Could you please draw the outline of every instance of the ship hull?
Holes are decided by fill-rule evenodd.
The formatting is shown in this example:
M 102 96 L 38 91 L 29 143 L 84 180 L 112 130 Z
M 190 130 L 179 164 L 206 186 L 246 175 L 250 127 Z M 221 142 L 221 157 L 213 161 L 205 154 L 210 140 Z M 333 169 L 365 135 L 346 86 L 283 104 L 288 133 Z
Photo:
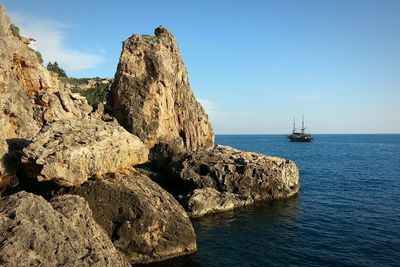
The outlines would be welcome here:
M 289 138 L 291 142 L 309 142 L 313 141 L 313 137 L 309 135 L 291 135 L 287 137 Z

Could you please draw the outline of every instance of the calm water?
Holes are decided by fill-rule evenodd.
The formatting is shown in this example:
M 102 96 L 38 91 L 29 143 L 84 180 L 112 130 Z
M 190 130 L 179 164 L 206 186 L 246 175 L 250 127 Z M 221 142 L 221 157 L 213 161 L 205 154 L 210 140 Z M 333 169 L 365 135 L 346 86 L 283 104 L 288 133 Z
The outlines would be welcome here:
M 326 266 L 400 266 L 400 135 L 317 135 L 314 143 L 290 143 L 283 135 L 236 135 L 234 136 L 216 136 L 216 143 L 232 146 L 239 149 L 283 157 L 294 160 L 300 169 L 301 189 L 298 196 L 285 200 L 260 203 L 254 206 L 204 217 L 193 221 L 198 241 L 198 253 L 159 264 L 157 266 L 285 266 L 289 265 Z

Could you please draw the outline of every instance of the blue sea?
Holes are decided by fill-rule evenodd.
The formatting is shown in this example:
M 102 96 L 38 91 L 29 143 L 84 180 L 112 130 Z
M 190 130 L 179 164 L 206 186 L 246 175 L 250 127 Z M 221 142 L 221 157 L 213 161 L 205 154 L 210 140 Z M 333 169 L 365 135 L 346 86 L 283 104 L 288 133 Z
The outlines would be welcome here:
M 157 266 L 400 266 L 400 135 L 316 135 L 313 143 L 291 143 L 284 135 L 218 135 L 215 143 L 232 146 L 239 149 L 287 158 L 295 161 L 300 170 L 301 188 L 298 195 L 290 199 L 263 202 L 247 207 L 192 220 L 197 235 L 198 253 L 157 264 Z

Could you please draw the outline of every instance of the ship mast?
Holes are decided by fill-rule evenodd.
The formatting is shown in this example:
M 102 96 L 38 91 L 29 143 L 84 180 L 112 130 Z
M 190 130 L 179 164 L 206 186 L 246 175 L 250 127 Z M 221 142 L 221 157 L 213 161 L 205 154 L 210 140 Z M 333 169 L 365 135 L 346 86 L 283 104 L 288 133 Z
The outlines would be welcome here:
M 295 123 L 295 118 L 294 116 L 293 125 L 293 129 L 292 133 L 295 133 L 296 132 Z
M 302 115 L 302 124 L 301 133 L 304 134 L 305 133 L 304 120 L 304 115 Z

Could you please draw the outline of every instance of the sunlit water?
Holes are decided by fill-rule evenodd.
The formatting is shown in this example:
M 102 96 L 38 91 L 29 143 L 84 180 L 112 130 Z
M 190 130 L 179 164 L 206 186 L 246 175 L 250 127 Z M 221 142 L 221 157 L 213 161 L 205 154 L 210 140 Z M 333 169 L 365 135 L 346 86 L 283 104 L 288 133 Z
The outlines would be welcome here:
M 314 143 L 290 143 L 283 135 L 233 135 L 216 137 L 216 143 L 231 146 L 243 150 L 278 156 L 294 160 L 300 169 L 301 187 L 299 194 L 291 199 L 259 203 L 254 206 L 243 208 L 228 212 L 216 214 L 193 220 L 193 224 L 197 235 L 198 253 L 158 264 L 155 266 L 285 266 L 289 265 L 326 266 L 400 266 L 400 135 L 317 135 Z

